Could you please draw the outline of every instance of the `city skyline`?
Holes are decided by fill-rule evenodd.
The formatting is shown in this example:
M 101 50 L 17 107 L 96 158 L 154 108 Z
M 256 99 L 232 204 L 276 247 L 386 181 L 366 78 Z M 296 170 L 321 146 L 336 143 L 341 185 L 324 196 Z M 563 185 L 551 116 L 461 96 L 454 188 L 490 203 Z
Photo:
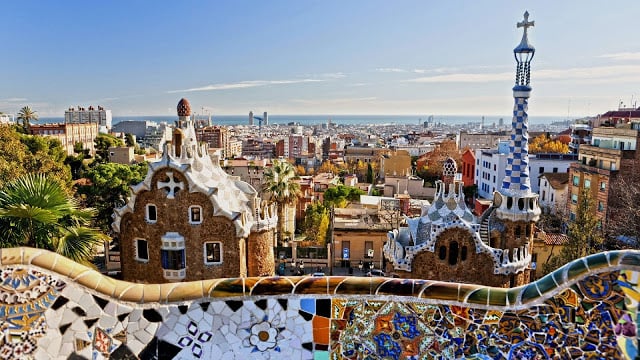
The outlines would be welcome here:
M 530 40 L 537 50 L 532 66 L 531 116 L 577 117 L 602 113 L 620 105 L 633 106 L 639 94 L 636 84 L 640 78 L 640 47 L 630 45 L 635 15 L 640 5 L 629 0 L 613 4 L 571 1 L 558 3 L 550 1 L 514 3 L 505 1 L 432 3 L 415 1 L 389 2 L 380 1 L 246 2 L 239 4 L 190 1 L 178 3 L 119 2 L 86 4 L 73 1 L 58 3 L 30 1 L 6 4 L 5 32 L 0 33 L 5 55 L 0 60 L 7 86 L 0 88 L 0 111 L 14 113 L 27 104 L 44 117 L 64 115 L 64 110 L 72 106 L 102 105 L 113 111 L 114 116 L 173 115 L 175 98 L 188 97 L 196 112 L 217 115 L 257 113 L 315 115 L 333 114 L 464 115 L 509 116 L 512 106 L 512 91 L 515 63 L 512 53 L 523 33 L 515 26 L 527 9 L 536 26 L 528 32 Z

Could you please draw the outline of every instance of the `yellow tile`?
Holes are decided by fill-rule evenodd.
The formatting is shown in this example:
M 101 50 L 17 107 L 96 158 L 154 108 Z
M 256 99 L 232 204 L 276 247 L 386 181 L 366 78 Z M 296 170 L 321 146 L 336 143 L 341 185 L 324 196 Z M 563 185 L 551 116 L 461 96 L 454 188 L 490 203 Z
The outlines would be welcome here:
M 160 285 L 158 284 L 146 284 L 143 288 L 143 303 L 158 302 L 162 301 L 161 297 L 160 292 L 161 294 Z
M 199 281 L 193 281 L 195 282 L 178 283 L 174 284 L 173 289 L 169 292 L 168 296 L 167 301 L 172 302 L 185 301 L 197 299 L 201 298 L 206 294 L 203 294 L 202 283 Z
M 126 301 L 139 303 L 143 302 L 144 298 L 144 292 L 145 286 L 150 286 L 148 285 L 129 283 L 125 283 L 130 286 L 118 294 L 117 293 L 115 297 L 123 301 Z M 116 290 L 117 291 L 118 287 Z

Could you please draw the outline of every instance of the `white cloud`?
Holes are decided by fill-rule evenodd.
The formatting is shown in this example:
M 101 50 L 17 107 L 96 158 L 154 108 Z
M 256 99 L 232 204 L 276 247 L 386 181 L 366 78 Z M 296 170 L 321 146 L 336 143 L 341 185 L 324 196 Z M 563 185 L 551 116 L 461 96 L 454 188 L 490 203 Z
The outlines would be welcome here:
M 341 72 L 336 72 L 334 73 L 328 73 L 320 74 L 320 77 L 326 78 L 335 79 L 345 78 L 346 76 L 347 75 Z
M 623 61 L 634 60 L 640 60 L 640 52 L 622 52 L 620 53 L 604 54 L 599 56 L 599 57 L 604 58 Z
M 452 82 L 467 83 L 501 81 L 513 78 L 515 74 L 507 73 L 457 73 L 455 74 L 439 75 L 422 77 L 406 80 L 407 82 L 426 83 L 433 83 Z
M 403 73 L 408 72 L 407 70 L 399 68 L 377 68 L 376 70 L 377 72 L 390 73 Z
M 238 89 L 249 88 L 273 85 L 278 85 L 295 84 L 304 83 L 321 82 L 326 81 L 321 79 L 296 79 L 292 80 L 260 80 L 244 81 L 233 83 L 227 83 L 207 85 L 208 86 L 178 90 L 171 90 L 166 93 L 180 93 L 187 92 L 210 91 L 223 90 Z
M 586 83 L 623 82 L 640 81 L 640 67 L 629 65 L 612 65 L 608 66 L 600 66 L 560 69 L 548 69 L 532 70 L 532 81 L 561 81 L 570 80 L 576 82 Z M 421 77 L 407 80 L 407 82 L 424 83 L 468 83 L 491 82 L 513 80 L 516 75 L 512 72 L 476 73 L 469 72 L 465 73 L 456 73 Z
M 359 97 L 355 98 L 344 98 L 322 99 L 292 99 L 291 101 L 295 103 L 303 104 L 308 105 L 320 105 L 341 104 L 346 104 L 358 102 L 367 102 L 376 101 L 379 99 L 375 97 Z
M 6 103 L 15 102 L 23 102 L 29 100 L 26 98 L 7 98 L 5 99 L 0 99 L 0 102 L 8 102 Z

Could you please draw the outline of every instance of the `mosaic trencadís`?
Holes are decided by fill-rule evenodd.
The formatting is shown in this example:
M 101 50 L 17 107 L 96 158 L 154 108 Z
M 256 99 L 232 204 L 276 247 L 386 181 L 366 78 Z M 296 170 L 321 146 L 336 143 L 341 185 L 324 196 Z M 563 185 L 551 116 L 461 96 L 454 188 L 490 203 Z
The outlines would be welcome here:
M 515 289 L 499 289 L 467 284 L 442 283 L 420 280 L 344 277 L 283 277 L 209 280 L 189 283 L 154 285 L 133 284 L 112 279 L 44 250 L 17 248 L 0 250 L 0 358 L 151 359 L 255 359 L 283 358 L 304 359 L 426 359 L 435 358 L 520 359 L 591 358 L 606 359 L 634 359 L 638 354 L 637 348 L 640 253 L 635 251 L 603 253 L 573 262 L 537 282 Z

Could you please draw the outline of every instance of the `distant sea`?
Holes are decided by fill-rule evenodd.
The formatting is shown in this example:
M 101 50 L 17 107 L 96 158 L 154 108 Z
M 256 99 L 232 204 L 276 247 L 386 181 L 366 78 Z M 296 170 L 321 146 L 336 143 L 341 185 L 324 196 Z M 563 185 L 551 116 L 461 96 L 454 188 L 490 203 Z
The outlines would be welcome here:
M 356 125 L 368 124 L 373 125 L 411 124 L 420 125 L 432 118 L 432 123 L 438 123 L 454 125 L 459 125 L 471 123 L 481 123 L 482 115 L 475 116 L 437 115 L 432 116 L 408 115 L 277 115 L 268 115 L 269 124 L 286 125 L 290 123 L 295 123 L 308 126 L 326 124 L 330 119 L 333 124 Z M 113 116 L 113 124 L 128 120 L 146 120 L 156 122 L 165 122 L 173 125 L 178 116 L 151 116 Z M 214 115 L 211 122 L 215 125 L 235 125 L 248 124 L 248 115 Z M 528 119 L 531 125 L 544 124 L 566 120 L 563 116 L 532 116 Z M 509 125 L 511 121 L 511 115 L 503 116 L 484 116 L 484 125 L 498 124 L 501 117 L 505 125 Z M 64 117 L 41 117 L 38 122 L 46 123 L 64 122 Z M 254 124 L 258 125 L 258 120 L 254 120 Z M 197 117 L 202 120 L 206 117 Z

